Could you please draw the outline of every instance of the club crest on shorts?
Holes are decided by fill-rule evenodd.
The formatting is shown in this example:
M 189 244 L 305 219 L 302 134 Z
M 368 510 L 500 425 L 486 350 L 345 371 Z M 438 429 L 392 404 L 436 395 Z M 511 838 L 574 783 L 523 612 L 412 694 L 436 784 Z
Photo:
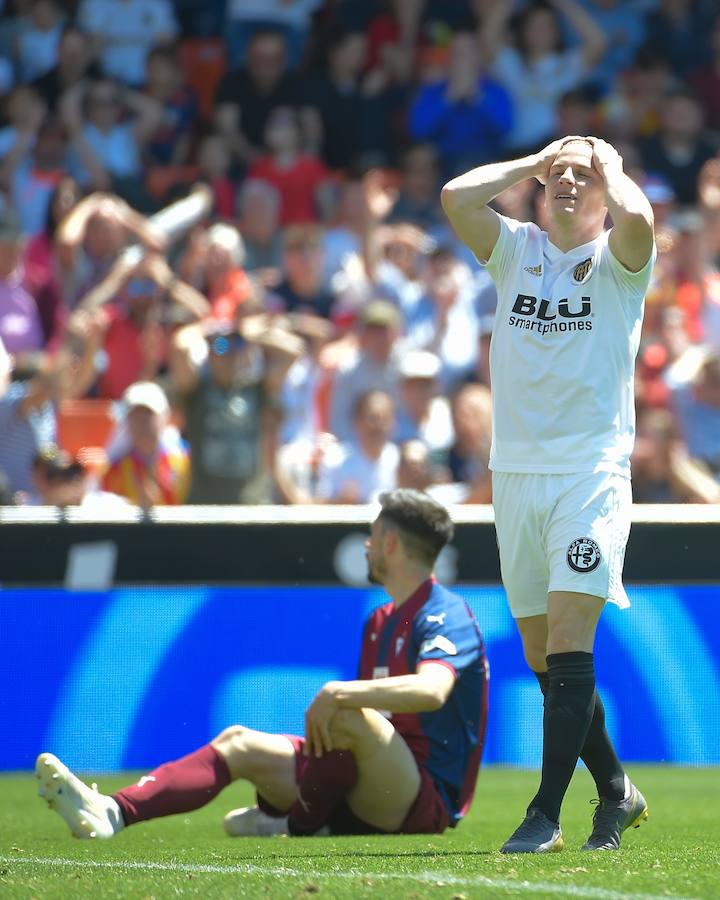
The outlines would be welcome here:
M 580 573 L 588 573 L 594 571 L 599 565 L 601 561 L 601 554 L 600 549 L 596 542 L 589 538 L 584 537 L 574 540 L 569 546 L 567 552 L 567 562 L 569 567 L 574 571 Z
M 575 282 L 579 284 L 584 282 L 589 276 L 592 270 L 593 262 L 591 256 L 577 265 L 573 270 L 572 277 Z

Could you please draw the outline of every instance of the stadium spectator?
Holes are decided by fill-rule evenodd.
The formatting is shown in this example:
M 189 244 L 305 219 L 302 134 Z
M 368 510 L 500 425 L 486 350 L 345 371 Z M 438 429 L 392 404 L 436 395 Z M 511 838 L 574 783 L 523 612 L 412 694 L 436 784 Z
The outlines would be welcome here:
M 396 155 L 397 131 L 395 121 L 402 109 L 403 91 L 391 85 L 387 75 L 381 66 L 368 66 L 367 38 L 363 30 L 349 30 L 330 35 L 326 52 L 326 63 L 308 77 L 305 96 L 310 107 L 317 111 L 318 120 L 309 120 L 323 160 L 331 169 L 347 171 L 354 175 L 367 166 L 367 160 L 372 159 L 376 165 L 393 161 Z
M 414 140 L 430 142 L 437 150 L 444 164 L 444 174 L 448 177 L 469 166 L 478 165 L 498 155 L 511 131 L 514 112 L 510 97 L 504 87 L 485 72 L 477 39 L 473 33 L 463 33 L 452 36 L 447 75 L 441 79 L 421 86 L 409 110 L 408 128 Z
M 432 352 L 421 350 L 403 352 L 398 367 L 399 385 L 398 392 L 399 398 L 397 407 L 395 441 L 400 444 L 413 439 L 420 439 L 436 454 L 447 451 L 453 442 L 453 434 L 450 410 L 447 399 L 439 394 L 440 359 Z
M 313 504 L 325 502 L 330 492 L 330 475 L 343 460 L 344 451 L 333 435 L 325 432 L 314 438 L 300 437 L 280 447 L 277 454 L 274 476 L 277 498 L 281 502 L 287 504 Z
M 279 273 L 282 264 L 283 244 L 282 234 L 279 223 L 280 209 L 282 199 L 277 189 L 265 181 L 247 178 L 242 184 L 237 198 L 238 226 L 244 241 L 246 253 L 246 267 L 248 271 L 269 270 Z M 274 280 L 278 279 L 277 273 Z
M 65 284 L 69 261 L 68 254 L 63 252 L 56 237 L 60 223 L 78 203 L 82 196 L 78 185 L 72 178 L 66 176 L 61 178 L 55 186 L 48 203 L 46 215 L 42 230 L 27 244 L 25 253 L 24 262 L 27 269 L 36 270 L 44 280 L 51 281 L 63 299 L 66 292 Z
M 328 473 L 328 495 L 323 498 L 335 503 L 367 503 L 376 501 L 382 492 L 391 490 L 395 487 L 399 453 L 398 446 L 391 440 L 395 430 L 395 404 L 389 394 L 378 390 L 372 390 L 363 394 L 356 400 L 353 410 L 353 434 L 351 439 L 343 444 L 344 455 L 341 462 Z
M 356 349 L 346 359 L 334 376 L 332 387 L 330 417 L 330 431 L 342 442 L 351 438 L 353 433 L 353 412 L 359 398 L 373 390 L 388 391 L 394 400 L 397 396 L 397 370 L 399 359 L 399 349 L 396 344 L 401 322 L 400 314 L 394 304 L 381 300 L 373 300 L 360 310 Z
M 23 142 L 21 154 L 27 152 L 31 147 L 33 140 L 46 112 L 46 108 L 35 89 L 28 85 L 19 85 L 12 90 L 3 98 L 4 118 L 7 122 L 0 130 L 0 160 L 4 160 L 9 152 L 13 150 L 18 142 Z
M 647 3 L 641 2 L 629 2 L 618 0 L 580 0 L 585 10 L 604 36 L 604 41 L 598 58 L 594 58 L 591 80 L 604 94 L 619 73 L 631 64 L 636 53 L 642 45 L 646 34 L 646 25 L 645 20 Z
M 36 237 L 45 227 L 50 202 L 57 186 L 66 175 L 69 161 L 67 137 L 61 122 L 43 116 L 37 123 L 37 129 L 22 135 L 15 143 L 12 149 L 6 156 L 0 168 L 0 182 L 11 196 L 14 209 L 19 213 L 24 234 L 30 238 Z
M 33 0 L 25 26 L 19 37 L 17 47 L 17 59 L 20 77 L 23 82 L 30 82 L 51 70 L 57 62 L 59 45 L 63 29 L 62 14 L 59 4 L 52 0 Z
M 94 37 L 101 47 L 101 59 L 104 76 L 134 87 L 140 87 L 146 81 L 146 67 L 148 54 L 155 46 L 168 44 L 176 37 L 178 30 L 172 3 L 167 0 L 81 0 L 77 14 L 77 22 L 81 29 Z
M 91 290 L 78 304 L 78 309 L 92 313 L 102 309 L 99 319 L 104 335 L 102 346 L 102 367 L 97 373 L 97 396 L 117 400 L 133 382 L 154 379 L 166 364 L 169 333 L 173 324 L 202 318 L 208 314 L 209 306 L 204 297 L 191 286 L 177 278 L 161 255 L 147 254 L 139 263 L 121 256 L 103 281 Z M 94 378 L 86 386 L 87 391 L 92 385 Z
M 668 380 L 672 397 L 672 406 L 678 421 L 681 433 L 691 459 L 703 464 L 716 478 L 720 478 L 720 353 L 704 348 L 692 348 L 668 370 Z
M 370 288 L 365 268 L 367 262 L 376 263 L 365 259 L 368 253 L 374 256 L 377 252 L 375 226 L 389 214 L 397 198 L 397 191 L 388 183 L 383 170 L 371 170 L 360 178 L 347 176 L 341 181 L 335 211 L 325 235 L 326 278 L 337 292 L 345 294 L 348 311 L 362 305 L 365 299 L 365 290 Z M 357 269 L 362 269 L 362 287 L 358 287 Z
M 184 434 L 191 448 L 192 482 L 188 502 L 207 504 L 255 504 L 269 501 L 278 426 L 279 395 L 289 368 L 302 351 L 301 342 L 293 335 L 273 325 L 263 315 L 241 318 L 239 326 L 211 321 L 182 328 L 173 337 L 170 356 L 170 373 L 184 413 Z
M 245 246 L 242 238 L 236 227 L 223 223 L 216 223 L 205 230 L 199 229 L 191 236 L 186 253 L 179 263 L 178 268 L 184 278 L 208 299 L 212 315 L 216 320 L 229 321 L 234 319 L 243 306 L 249 306 L 254 298 L 253 286 L 243 267 L 245 259 Z
M 587 86 L 570 89 L 559 98 L 556 109 L 558 133 L 567 134 L 581 134 L 594 133 L 599 130 L 600 125 L 596 92 Z
M 432 351 L 438 355 L 441 362 L 440 385 L 448 393 L 474 370 L 481 333 L 486 326 L 485 316 L 495 310 L 495 290 L 489 277 L 482 270 L 473 276 L 467 267 L 459 261 L 452 247 L 440 245 L 430 253 L 423 275 L 423 294 L 411 308 L 404 307 L 406 327 L 405 345 Z
M 147 78 L 144 89 L 146 94 L 162 106 L 162 117 L 147 143 L 145 154 L 149 165 L 183 165 L 189 161 L 192 138 L 198 115 L 197 99 L 194 92 L 185 81 L 185 76 L 177 58 L 176 52 L 169 48 L 156 48 L 149 53 L 147 64 Z
M 159 505 L 175 505 L 184 503 L 188 495 L 191 469 L 188 449 L 175 427 L 170 424 L 170 408 L 166 395 L 158 385 L 149 381 L 139 381 L 130 385 L 121 396 L 126 415 L 120 433 L 108 450 L 109 464 L 102 478 L 102 485 L 105 490 L 121 496 L 144 509 Z
M 468 493 L 467 486 L 462 484 L 454 484 L 438 481 L 439 474 L 444 474 L 442 468 L 434 464 L 430 451 L 425 443 L 417 438 L 401 444 L 399 450 L 399 458 L 396 481 L 398 489 L 408 489 L 422 491 L 444 505 L 451 504 L 463 503 Z
M 237 66 L 243 62 L 255 35 L 269 31 L 275 31 L 283 36 L 287 49 L 289 67 L 295 68 L 301 61 L 310 31 L 312 14 L 321 6 L 322 0 L 295 0 L 289 3 L 285 0 L 227 0 L 226 23 L 225 32 L 232 65 Z
M 703 107 L 707 126 L 715 133 L 716 139 L 720 133 L 720 13 L 714 19 L 708 30 L 711 53 L 710 58 L 705 64 L 694 69 L 688 77 L 688 84 Z
M 71 136 L 75 155 L 74 175 L 83 186 L 98 190 L 110 189 L 133 198 L 142 197 L 142 154 L 163 119 L 163 106 L 152 98 L 121 87 L 119 83 L 106 78 L 89 84 L 81 83 L 64 94 L 60 104 L 61 117 Z
M 248 172 L 250 178 L 266 181 L 275 187 L 281 197 L 280 222 L 281 226 L 306 223 L 327 217 L 332 201 L 330 190 L 330 174 L 324 165 L 316 156 L 302 152 L 301 131 L 297 112 L 289 107 L 276 107 L 268 115 L 264 133 L 264 142 L 268 152 L 255 161 Z
M 527 5 L 519 15 L 516 26 L 517 48 L 511 45 L 506 29 L 514 6 L 512 0 L 498 0 L 483 19 L 481 35 L 482 44 L 492 75 L 509 92 L 512 102 L 512 129 L 505 144 L 516 155 L 524 149 L 534 149 L 557 131 L 557 104 L 562 95 L 584 83 L 607 45 L 602 31 L 575 0 L 554 0 L 548 5 Z M 580 46 L 562 50 L 561 23 L 560 14 L 566 17 L 582 40 Z
M 145 218 L 120 198 L 103 192 L 95 192 L 77 203 L 60 223 L 56 233 L 56 243 L 68 270 L 68 274 L 64 294 L 65 301 L 72 309 L 80 299 L 105 278 L 123 249 L 131 242 L 140 242 L 147 250 L 158 251 L 163 248 L 164 240 Z
M 653 52 L 668 62 L 673 73 L 677 78 L 685 80 L 691 72 L 708 61 L 710 54 L 708 37 L 712 32 L 710 19 L 702 5 L 694 0 L 659 0 L 657 7 L 649 12 L 646 22 L 645 45 L 653 47 Z
M 287 374 L 282 390 L 282 409 L 281 444 L 307 440 L 312 446 L 325 429 L 327 413 L 325 401 L 327 374 L 320 360 L 323 349 L 334 336 L 334 327 L 329 321 L 317 315 L 295 312 L 288 317 L 288 328 L 304 341 L 304 352 L 294 361 Z
M 214 201 L 212 215 L 222 221 L 232 220 L 235 213 L 237 183 L 232 174 L 233 170 L 232 155 L 226 140 L 222 135 L 215 133 L 206 134 L 198 143 L 196 150 L 196 160 L 199 179 L 208 185 L 213 195 Z
M 452 425 L 454 436 L 454 441 L 443 461 L 449 472 L 451 482 L 457 485 L 466 485 L 465 502 L 490 503 L 492 490 L 489 463 L 491 436 L 491 418 L 492 412 L 490 391 L 485 385 L 475 384 L 467 384 L 457 390 L 451 400 Z
M 217 130 L 227 138 L 235 158 L 239 164 L 246 166 L 261 157 L 266 124 L 271 111 L 278 107 L 301 108 L 304 103 L 301 77 L 287 71 L 286 44 L 282 35 L 274 31 L 263 30 L 256 33 L 250 41 L 243 65 L 227 74 L 219 86 L 216 95 L 215 122 Z
M 14 495 L 20 492 L 25 495 L 32 494 L 34 487 L 32 477 L 32 464 L 40 448 L 56 442 L 57 426 L 53 401 L 56 393 L 57 380 L 45 359 L 36 354 L 15 360 L 12 382 L 0 397 L 0 432 L 3 436 L 0 442 L 0 472 L 4 473 L 9 493 Z
M 0 337 L 8 353 L 13 355 L 41 350 L 45 344 L 42 323 L 36 300 L 25 287 L 22 261 L 25 243 L 19 223 L 14 214 L 8 210 L 0 217 Z
M 326 284 L 324 276 L 324 253 L 322 228 L 314 225 L 295 225 L 287 228 L 284 235 L 284 248 L 282 269 L 285 278 L 266 295 L 265 305 L 269 310 L 290 313 L 299 312 L 328 319 L 332 318 L 334 299 L 333 294 Z
M 128 508 L 128 503 L 117 494 L 99 489 L 90 471 L 81 458 L 72 456 L 55 445 L 50 445 L 40 449 L 33 462 L 32 470 L 34 493 L 23 501 L 28 505 L 56 506 L 63 509 L 69 506 L 80 507 L 83 511 L 95 514 L 109 514 L 121 512 Z
M 667 410 L 642 410 L 638 416 L 635 447 L 631 458 L 633 475 L 633 499 L 635 503 L 716 503 L 720 502 L 720 484 L 712 478 L 710 474 L 688 457 L 687 449 L 678 438 L 672 416 Z
M 92 39 L 74 24 L 67 24 L 63 29 L 58 48 L 57 60 L 54 66 L 35 80 L 33 86 L 44 100 L 51 111 L 56 113 L 59 100 L 66 92 L 76 87 L 85 78 L 97 78 L 101 75 L 95 59 Z
M 444 232 L 447 225 L 439 203 L 440 157 L 431 143 L 420 143 L 409 147 L 403 155 L 400 168 L 400 178 L 397 198 L 387 218 L 387 222 L 408 222 L 428 233 Z
M 89 789 L 53 755 L 42 752 L 35 763 L 42 797 L 61 815 L 77 838 L 109 838 L 132 823 L 195 809 L 208 803 L 233 780 L 244 778 L 257 786 L 257 807 L 232 810 L 224 819 L 225 829 L 230 836 L 288 834 L 439 833 L 458 824 L 471 805 L 483 747 L 486 721 L 488 671 L 481 634 L 463 599 L 438 585 L 433 577 L 437 555 L 452 537 L 453 527 L 446 510 L 434 500 L 416 491 L 396 491 L 381 497 L 382 507 L 366 542 L 369 580 L 384 586 L 392 601 L 373 611 L 365 627 L 358 680 L 327 682 L 306 710 L 306 738 L 264 734 L 239 725 L 230 726 L 209 744 L 175 762 L 168 763 L 110 797 Z
M 667 94 L 663 102 L 659 132 L 655 136 L 648 138 L 640 144 L 643 165 L 647 173 L 665 178 L 672 188 L 679 204 L 696 204 L 698 200 L 698 180 L 703 164 L 715 155 L 715 146 L 704 136 L 703 110 L 695 97 L 686 88 L 678 88 Z

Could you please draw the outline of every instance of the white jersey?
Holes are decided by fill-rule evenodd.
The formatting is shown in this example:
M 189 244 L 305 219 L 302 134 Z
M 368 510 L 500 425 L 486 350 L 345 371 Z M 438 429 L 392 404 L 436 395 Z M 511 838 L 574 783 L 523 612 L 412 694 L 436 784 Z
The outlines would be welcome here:
M 501 217 L 501 233 L 486 266 L 497 285 L 498 301 L 490 353 L 493 406 L 493 437 L 489 467 L 496 471 L 522 473 L 563 473 L 608 471 L 630 476 L 629 458 L 633 447 L 635 425 L 633 379 L 635 359 L 639 345 L 645 296 L 655 258 L 655 251 L 642 271 L 632 274 L 613 255 L 608 246 L 609 231 L 565 254 L 548 240 L 548 235 L 535 225 Z

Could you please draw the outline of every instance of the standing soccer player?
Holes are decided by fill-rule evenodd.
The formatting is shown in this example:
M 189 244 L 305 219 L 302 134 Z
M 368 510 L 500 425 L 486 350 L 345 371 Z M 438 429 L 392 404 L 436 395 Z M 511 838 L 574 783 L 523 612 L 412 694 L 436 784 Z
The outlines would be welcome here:
M 80 838 L 110 838 L 129 825 L 163 816 L 186 812 L 205 805 L 233 780 L 246 779 L 257 788 L 258 806 L 230 811 L 225 818 L 225 829 L 231 836 L 293 834 L 435 833 L 456 825 L 470 806 L 480 763 L 486 722 L 488 672 L 483 643 L 477 624 L 462 598 L 440 586 L 432 576 L 436 558 L 454 532 L 447 510 L 426 494 L 411 490 L 396 490 L 380 496 L 381 510 L 366 541 L 369 579 L 383 585 L 392 600 L 372 612 L 364 631 L 358 680 L 329 682 L 318 693 L 305 713 L 306 738 L 264 733 L 238 725 L 230 726 L 208 744 L 185 757 L 163 765 L 110 797 L 91 790 L 51 753 L 40 754 L 36 766 L 40 794 Z
M 523 159 L 482 166 L 451 180 L 442 191 L 443 207 L 459 236 L 487 266 L 497 285 L 498 301 L 490 355 L 493 402 L 493 440 L 489 467 L 493 470 L 493 497 L 502 576 L 509 604 L 522 638 L 526 661 L 537 677 L 544 697 L 542 781 L 522 823 L 501 848 L 504 853 L 561 851 L 563 842 L 559 821 L 561 805 L 579 757 L 594 777 L 600 799 L 584 849 L 618 849 L 623 831 L 647 817 L 646 801 L 626 776 L 605 729 L 604 707 L 595 687 L 593 644 L 598 619 L 607 600 L 625 608 L 629 603 L 620 578 L 631 512 L 630 455 L 634 440 L 633 376 L 641 329 L 644 299 L 655 257 L 653 215 L 647 198 L 623 171 L 622 159 L 611 145 L 594 137 L 566 137 Z M 548 230 L 500 216 L 487 205 L 503 191 L 528 177 L 544 183 Z M 608 211 L 613 228 L 604 230 Z

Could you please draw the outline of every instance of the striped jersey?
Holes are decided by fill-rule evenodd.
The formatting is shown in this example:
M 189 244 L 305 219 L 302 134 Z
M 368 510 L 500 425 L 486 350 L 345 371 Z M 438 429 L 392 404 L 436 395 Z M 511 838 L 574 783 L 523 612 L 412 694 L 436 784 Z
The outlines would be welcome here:
M 414 674 L 425 662 L 444 664 L 456 674 L 456 681 L 447 701 L 439 710 L 422 713 L 384 713 L 408 745 L 417 763 L 429 772 L 448 808 L 450 825 L 454 827 L 466 812 L 471 803 L 481 759 L 486 724 L 489 671 L 482 638 L 476 622 L 463 599 L 429 579 L 398 608 L 391 602 L 376 609 L 371 613 L 364 630 L 359 677 L 365 679 Z

